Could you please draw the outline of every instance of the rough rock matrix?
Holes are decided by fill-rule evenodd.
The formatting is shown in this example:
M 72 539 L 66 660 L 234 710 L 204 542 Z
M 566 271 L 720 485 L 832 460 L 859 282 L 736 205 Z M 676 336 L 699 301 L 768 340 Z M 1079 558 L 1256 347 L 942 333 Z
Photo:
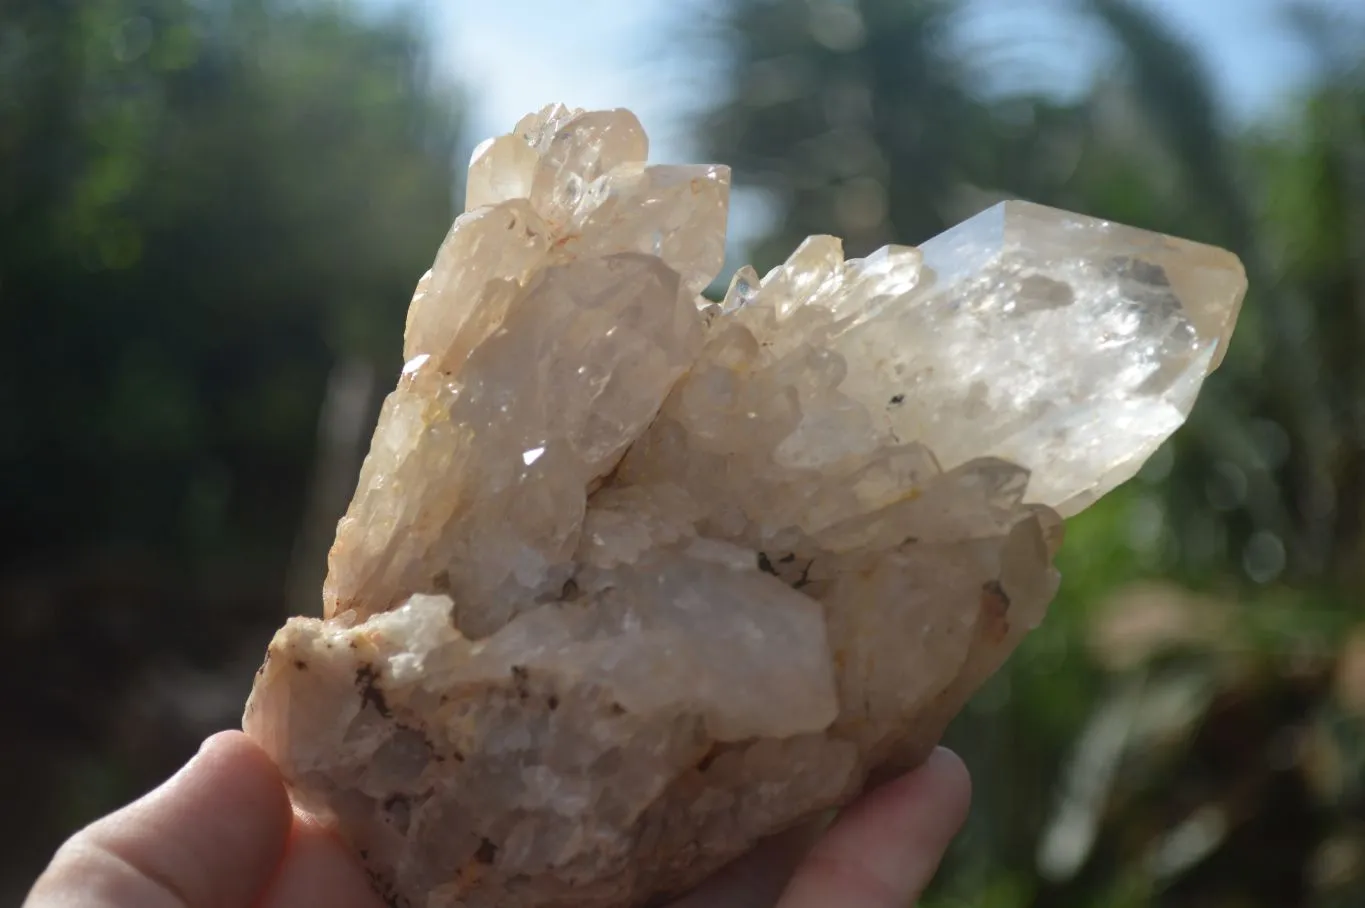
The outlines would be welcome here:
M 766 836 L 856 795 L 873 770 L 920 761 L 956 712 L 1041 618 L 1056 588 L 1062 520 L 1130 476 L 1187 415 L 1204 377 L 1220 360 L 1246 287 L 1241 264 L 1224 251 L 1016 201 L 997 206 L 918 248 L 894 247 L 847 261 L 836 238 L 812 237 L 764 278 L 742 269 L 719 305 L 699 296 L 722 266 L 729 185 L 725 167 L 646 166 L 646 134 L 628 111 L 576 112 L 554 105 L 478 148 L 470 168 L 467 204 L 418 287 L 407 319 L 406 367 L 386 403 L 350 509 L 339 525 L 324 593 L 326 619 L 294 618 L 274 638 L 245 713 L 244 728 L 277 759 L 299 804 L 339 828 L 391 904 L 413 908 L 631 908 L 692 885 Z

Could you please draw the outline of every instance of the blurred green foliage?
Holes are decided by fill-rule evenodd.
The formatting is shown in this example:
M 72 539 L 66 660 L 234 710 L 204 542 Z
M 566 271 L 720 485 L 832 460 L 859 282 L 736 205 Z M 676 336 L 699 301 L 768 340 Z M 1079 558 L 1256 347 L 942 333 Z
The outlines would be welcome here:
M 8 817 L 34 817 L 31 829 L 3 823 L 4 852 L 28 868 L 74 823 L 127 797 L 183 756 L 185 732 L 159 743 L 128 723 L 143 675 L 157 666 L 220 666 L 245 644 L 257 649 L 284 612 L 281 594 L 315 460 L 319 410 L 330 372 L 355 361 L 395 367 L 406 302 L 451 219 L 458 99 L 434 87 L 415 22 L 364 20 L 344 5 L 260 0 L 10 0 L 0 5 L 0 507 L 0 623 L 7 649 L 0 684 L 24 695 L 7 697 L 5 738 L 20 744 L 0 748 L 0 797 Z
M 740 180 L 778 200 L 777 228 L 754 250 L 760 266 L 772 266 L 807 233 L 839 233 L 853 255 L 888 242 L 915 243 L 1003 198 L 1025 198 L 1232 248 L 1246 263 L 1252 289 L 1224 366 L 1209 381 L 1190 422 L 1134 481 L 1070 523 L 1061 559 L 1064 589 L 1046 622 L 956 724 L 951 738 L 976 771 L 977 807 L 928 904 L 934 908 L 1309 908 L 1365 906 L 1365 711 L 1361 556 L 1365 527 L 1365 34 L 1359 22 L 1329 20 L 1309 6 L 1287 7 L 1285 20 L 1322 64 L 1319 83 L 1284 118 L 1236 130 L 1224 122 L 1197 53 L 1141 4 L 1130 0 L 1076 0 L 1071 14 L 1103 29 L 1119 52 L 1113 66 L 1076 102 L 979 89 L 984 64 L 950 39 L 970 3 L 946 0 L 735 0 L 722 13 L 732 52 L 729 97 L 705 121 L 712 156 L 735 163 Z

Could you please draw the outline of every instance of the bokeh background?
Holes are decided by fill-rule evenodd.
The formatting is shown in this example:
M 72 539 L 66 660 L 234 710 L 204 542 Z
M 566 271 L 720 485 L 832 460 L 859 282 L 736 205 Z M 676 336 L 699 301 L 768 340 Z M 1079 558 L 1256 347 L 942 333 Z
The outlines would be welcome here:
M 0 841 L 0 903 L 14 905 L 63 835 L 166 777 L 209 731 L 234 725 L 266 640 L 288 614 L 317 612 L 324 552 L 349 495 L 381 397 L 395 378 L 404 308 L 461 199 L 460 166 L 476 142 L 550 100 L 637 109 L 662 160 L 720 160 L 736 167 L 733 260 L 772 266 L 806 233 L 838 232 L 858 254 L 887 242 L 915 243 L 1005 197 L 1023 197 L 1230 247 L 1244 258 L 1253 286 L 1230 352 L 1187 425 L 1135 480 L 1071 523 L 1062 563 L 1066 583 L 1048 621 L 951 729 L 978 782 L 973 817 L 925 904 L 931 908 L 1355 908 L 1365 906 L 1365 84 L 1365 7 L 1355 0 L 1290 3 L 1277 0 L 438 0 L 6 0 L 0 4 Z

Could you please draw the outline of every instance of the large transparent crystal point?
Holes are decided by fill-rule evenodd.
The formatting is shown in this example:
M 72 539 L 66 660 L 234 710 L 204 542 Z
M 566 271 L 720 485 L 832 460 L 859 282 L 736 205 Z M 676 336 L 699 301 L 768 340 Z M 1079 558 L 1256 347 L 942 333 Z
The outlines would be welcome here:
M 1223 250 L 1018 200 L 995 206 L 921 245 L 924 266 L 917 287 L 896 301 L 884 302 L 836 343 L 855 373 L 848 381 L 868 403 L 901 401 L 880 411 L 889 429 L 899 438 L 922 440 L 947 467 L 987 454 L 1023 465 L 1033 473 L 1027 497 L 1071 515 L 1130 477 L 1187 416 L 1205 376 L 1221 362 L 1246 290 L 1245 271 L 1235 256 Z
M 685 891 L 768 836 L 850 801 L 877 771 L 923 761 L 955 714 L 1041 619 L 1057 588 L 1063 518 L 1127 477 L 1184 419 L 1206 374 L 1221 358 L 1246 284 L 1236 258 L 1222 251 L 1025 203 L 1007 202 L 916 248 L 895 246 L 849 261 L 837 237 L 812 236 L 766 276 L 741 268 L 720 305 L 699 297 L 723 261 L 730 172 L 722 166 L 646 166 L 647 138 L 634 114 L 548 106 L 474 152 L 463 212 L 418 283 L 406 321 L 405 366 L 385 404 L 349 510 L 339 523 L 324 590 L 325 618 L 292 618 L 273 640 L 244 715 L 244 728 L 278 762 L 296 804 L 336 830 L 355 850 L 387 904 L 416 908 L 641 908 Z

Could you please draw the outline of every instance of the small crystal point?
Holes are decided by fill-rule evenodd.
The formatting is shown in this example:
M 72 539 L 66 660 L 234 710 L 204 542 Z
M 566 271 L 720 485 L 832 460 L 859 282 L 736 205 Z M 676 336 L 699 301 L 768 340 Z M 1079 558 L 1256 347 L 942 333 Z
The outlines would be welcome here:
M 645 166 L 645 133 L 632 113 L 547 106 L 474 153 L 466 205 L 412 295 L 401 369 L 330 555 L 324 618 L 294 618 L 275 636 L 248 703 L 243 726 L 278 762 L 296 804 L 335 828 L 353 847 L 387 901 L 430 908 L 633 908 L 688 889 L 766 836 L 849 801 L 875 772 L 924 760 L 951 719 L 1043 616 L 1060 580 L 1051 563 L 1062 542 L 1063 519 L 1124 479 L 1179 425 L 1224 349 L 1246 284 L 1239 262 L 1224 251 L 1017 201 L 989 210 L 916 249 L 897 245 L 848 261 L 837 237 L 813 236 L 764 277 L 742 268 L 719 305 L 698 296 L 722 266 L 729 192 L 726 167 Z

